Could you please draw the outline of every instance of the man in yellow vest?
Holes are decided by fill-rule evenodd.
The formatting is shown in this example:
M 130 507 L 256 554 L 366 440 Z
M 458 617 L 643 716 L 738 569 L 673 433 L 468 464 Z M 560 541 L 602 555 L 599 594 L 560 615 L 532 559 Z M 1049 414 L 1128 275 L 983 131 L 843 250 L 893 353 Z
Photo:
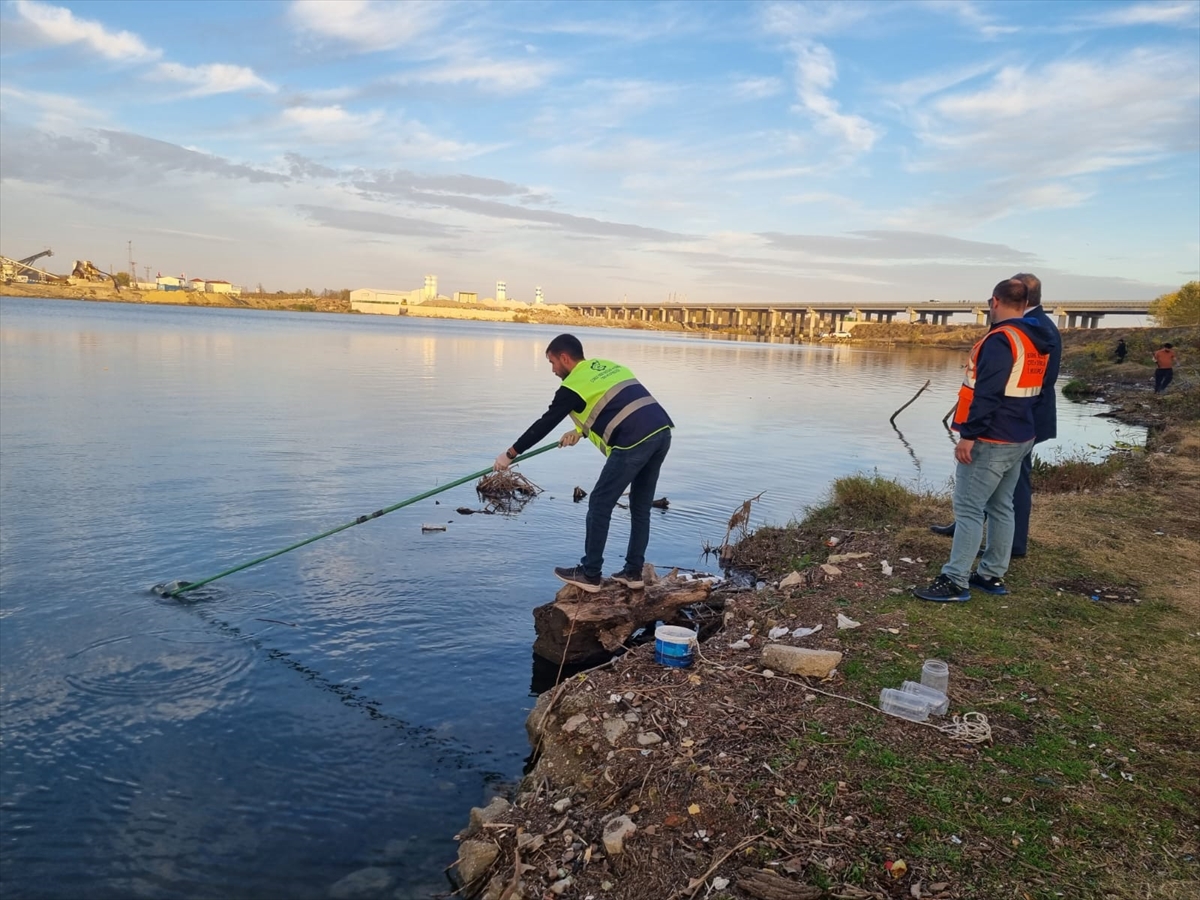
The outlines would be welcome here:
M 997 283 L 989 302 L 992 327 L 972 349 L 952 426 L 961 435 L 954 452 L 957 463 L 953 501 L 955 524 L 951 554 L 940 575 L 928 586 L 912 592 L 920 599 L 937 602 L 966 602 L 972 586 L 991 594 L 1008 594 L 1003 578 L 1010 564 L 1015 524 L 1014 491 L 1025 455 L 1032 449 L 1036 433 L 1034 411 L 1050 361 L 1051 337 L 1036 318 L 1024 318 L 1028 292 L 1024 282 L 1015 278 Z M 988 518 L 987 543 L 975 573 L 970 570 L 983 537 L 985 513 Z
M 581 436 L 589 438 L 607 459 L 588 501 L 584 554 L 578 566 L 554 568 L 555 576 L 592 594 L 601 590 L 603 557 L 613 510 L 627 487 L 630 491 L 630 536 L 623 569 L 611 577 L 631 589 L 644 588 L 642 574 L 649 537 L 651 505 L 662 464 L 670 448 L 673 421 L 628 368 L 607 360 L 585 358 L 581 342 L 574 335 L 562 334 L 551 341 L 545 352 L 554 374 L 563 381 L 545 414 L 495 460 L 495 471 L 507 470 L 512 460 L 533 446 L 569 415 L 576 427 L 562 435 L 559 446 L 573 446 Z

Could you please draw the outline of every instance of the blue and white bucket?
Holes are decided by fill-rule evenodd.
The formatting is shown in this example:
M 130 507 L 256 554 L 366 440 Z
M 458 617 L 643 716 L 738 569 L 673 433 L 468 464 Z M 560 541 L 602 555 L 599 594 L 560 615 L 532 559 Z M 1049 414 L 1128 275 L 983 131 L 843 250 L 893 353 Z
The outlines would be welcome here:
M 655 661 L 660 665 L 682 668 L 691 666 L 693 659 L 693 646 L 697 641 L 697 633 L 687 628 L 677 626 L 661 625 L 655 629 Z

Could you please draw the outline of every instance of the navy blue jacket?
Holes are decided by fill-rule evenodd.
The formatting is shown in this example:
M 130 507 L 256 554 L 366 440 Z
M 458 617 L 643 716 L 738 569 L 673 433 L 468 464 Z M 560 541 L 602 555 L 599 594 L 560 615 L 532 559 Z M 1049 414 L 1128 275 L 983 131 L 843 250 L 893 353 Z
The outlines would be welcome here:
M 1052 324 L 1053 342 L 1050 333 L 1036 317 L 1027 316 L 1022 318 L 1011 318 L 995 325 L 984 339 L 977 359 L 974 395 L 965 422 L 956 422 L 953 427 L 965 439 L 975 440 L 980 439 L 1009 443 L 1022 443 L 1041 436 L 1035 429 L 1035 409 L 1046 391 L 1044 379 L 1041 395 L 1033 397 L 1005 397 L 1005 387 L 1015 362 L 1008 338 L 995 332 L 1000 325 L 1014 326 L 1026 334 L 1039 352 L 1050 355 L 1056 340 L 1061 352 L 1061 342 Z M 1052 414 L 1054 407 L 1052 400 L 1050 406 Z
M 1047 315 L 1041 305 L 1025 311 L 1024 319 L 1036 320 L 1046 334 L 1050 343 L 1049 358 L 1041 394 L 1036 399 L 1033 410 L 1035 434 L 1035 442 L 1040 443 L 1057 437 L 1056 394 L 1056 382 L 1059 374 L 1062 351 L 1062 341 L 1057 327 L 1051 317 Z

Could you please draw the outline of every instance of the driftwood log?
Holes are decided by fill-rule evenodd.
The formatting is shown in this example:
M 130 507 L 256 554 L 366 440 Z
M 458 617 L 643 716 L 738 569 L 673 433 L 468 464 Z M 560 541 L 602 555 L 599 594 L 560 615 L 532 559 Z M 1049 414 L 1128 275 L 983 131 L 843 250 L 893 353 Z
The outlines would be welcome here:
M 619 650 L 638 628 L 673 619 L 680 609 L 709 599 L 711 587 L 708 583 L 680 578 L 673 574 L 661 579 L 655 575 L 652 566 L 646 565 L 645 589 L 632 590 L 607 579 L 599 593 L 588 593 L 568 584 L 557 593 L 554 601 L 533 609 L 536 637 L 533 648 L 535 654 L 555 664 L 586 665 L 603 662 Z

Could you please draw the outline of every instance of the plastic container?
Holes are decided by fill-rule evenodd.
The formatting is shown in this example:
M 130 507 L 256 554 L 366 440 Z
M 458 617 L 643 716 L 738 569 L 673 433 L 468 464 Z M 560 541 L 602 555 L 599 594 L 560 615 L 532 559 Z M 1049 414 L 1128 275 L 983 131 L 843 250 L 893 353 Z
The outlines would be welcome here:
M 945 662 L 934 659 L 924 661 L 920 683 L 925 686 L 948 695 L 948 666 Z
M 931 715 L 942 716 L 948 712 L 949 700 L 946 694 L 918 682 L 904 681 L 901 687 L 901 691 L 921 697 L 929 703 Z
M 697 632 L 679 626 L 659 625 L 655 631 L 655 661 L 662 665 L 681 668 L 691 666 L 693 659 L 693 646 L 697 640 Z
M 916 722 L 923 722 L 928 718 L 930 711 L 929 700 L 922 696 L 890 688 L 885 688 L 880 691 L 879 707 L 884 713 Z

